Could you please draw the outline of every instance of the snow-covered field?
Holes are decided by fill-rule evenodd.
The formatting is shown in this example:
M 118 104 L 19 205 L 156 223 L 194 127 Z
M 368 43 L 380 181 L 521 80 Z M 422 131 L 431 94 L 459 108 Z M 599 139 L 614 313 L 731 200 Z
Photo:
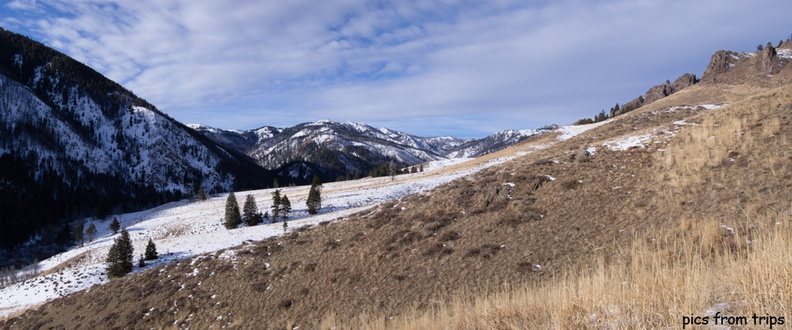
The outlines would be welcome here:
M 228 230 L 222 225 L 227 194 L 221 194 L 204 201 L 178 201 L 140 212 L 117 215 L 119 222 L 130 234 L 134 247 L 135 265 L 133 273 L 177 260 L 244 244 L 249 241 L 258 240 L 284 233 L 283 223 L 276 223 Z M 343 218 L 381 203 L 428 190 L 455 179 L 514 158 L 503 157 L 478 165 L 454 171 L 443 171 L 444 167 L 459 164 L 462 160 L 432 162 L 426 166 L 425 172 L 396 176 L 392 181 L 390 177 L 372 178 L 324 184 L 322 192 L 322 210 L 319 215 L 310 216 L 305 205 L 309 186 L 279 188 L 292 202 L 293 211 L 288 221 L 289 230 L 303 226 Z M 0 289 L 0 317 L 5 317 L 35 305 L 106 282 L 104 259 L 117 236 L 109 229 L 110 221 L 100 221 L 89 219 L 85 224 L 86 229 L 93 222 L 98 232 L 94 240 L 38 263 L 39 270 L 43 275 Z M 272 189 L 235 192 L 240 207 L 248 194 L 253 195 L 260 211 L 270 210 Z M 153 240 L 161 257 L 143 268 L 137 268 L 137 260 L 143 253 L 149 239 Z

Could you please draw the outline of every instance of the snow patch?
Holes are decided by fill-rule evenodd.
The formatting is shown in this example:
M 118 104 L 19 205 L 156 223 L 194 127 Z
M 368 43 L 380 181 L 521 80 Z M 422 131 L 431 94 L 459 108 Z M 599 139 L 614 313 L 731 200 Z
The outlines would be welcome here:
M 557 138 L 560 142 L 561 141 L 567 140 L 585 132 L 611 122 L 619 119 L 616 118 L 612 118 L 607 120 L 596 123 L 589 124 L 583 125 L 574 125 L 562 126 L 556 129 L 561 133 Z
M 782 58 L 791 59 L 792 59 L 792 49 L 776 49 L 777 53 L 778 56 Z
M 654 135 L 648 133 L 646 134 L 630 136 L 625 136 L 615 140 L 604 142 L 603 145 L 611 150 L 618 151 L 625 151 L 631 148 L 635 147 L 642 148 L 651 141 L 654 137 Z

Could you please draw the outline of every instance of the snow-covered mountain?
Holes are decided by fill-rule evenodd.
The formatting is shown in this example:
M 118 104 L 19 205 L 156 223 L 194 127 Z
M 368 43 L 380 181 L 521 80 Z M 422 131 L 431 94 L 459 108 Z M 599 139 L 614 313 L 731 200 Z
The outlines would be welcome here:
M 103 216 L 113 211 L 129 210 L 161 203 L 192 193 L 200 186 L 209 191 L 224 191 L 243 188 L 260 188 L 273 180 L 258 180 L 273 174 L 258 166 L 246 155 L 220 145 L 160 112 L 152 105 L 88 67 L 54 50 L 23 36 L 0 29 L 0 210 L 0 250 L 17 246 L 38 232 L 60 237 L 51 240 L 69 240 L 69 231 L 64 225 L 70 218 L 89 215 Z
M 219 143 L 243 152 L 257 160 L 264 168 L 275 169 L 285 166 L 292 176 L 309 176 L 314 168 L 327 175 L 364 175 L 373 168 L 393 161 L 403 166 L 451 158 L 461 158 L 476 157 L 508 147 L 534 135 L 553 128 L 555 126 L 534 130 L 511 130 L 499 132 L 481 139 L 463 139 L 449 136 L 441 137 L 421 137 L 385 128 L 375 128 L 365 124 L 350 122 L 339 123 L 327 120 L 321 120 L 316 122 L 306 123 L 287 128 L 277 128 L 268 126 L 248 131 L 224 130 L 197 124 L 188 125 Z
M 515 130 L 508 130 L 500 131 L 483 138 L 470 140 L 453 148 L 445 156 L 449 158 L 466 158 L 477 157 L 501 150 L 521 142 L 529 137 L 546 132 L 550 131 L 558 127 L 557 125 L 550 125 L 537 129 Z

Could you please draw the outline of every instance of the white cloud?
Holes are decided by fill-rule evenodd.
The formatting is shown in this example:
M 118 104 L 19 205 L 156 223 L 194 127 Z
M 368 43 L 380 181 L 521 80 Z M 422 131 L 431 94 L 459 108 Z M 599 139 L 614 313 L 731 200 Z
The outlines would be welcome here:
M 740 1 L 586 1 L 578 0 L 538 2 L 528 5 L 521 1 L 400 1 L 393 3 L 357 0 L 265 2 L 249 0 L 229 2 L 173 0 L 106 1 L 90 0 L 15 0 L 6 5 L 19 12 L 36 13 L 37 19 L 22 15 L 17 19 L 39 34 L 42 40 L 91 66 L 134 91 L 178 119 L 229 128 L 251 128 L 256 125 L 287 125 L 324 118 L 390 123 L 417 134 L 437 135 L 410 118 L 431 118 L 459 124 L 475 123 L 495 129 L 526 128 L 514 125 L 565 124 L 618 102 L 626 102 L 655 84 L 690 71 L 701 74 L 711 54 L 718 49 L 750 50 L 753 45 L 786 35 L 784 14 L 792 5 L 780 0 Z

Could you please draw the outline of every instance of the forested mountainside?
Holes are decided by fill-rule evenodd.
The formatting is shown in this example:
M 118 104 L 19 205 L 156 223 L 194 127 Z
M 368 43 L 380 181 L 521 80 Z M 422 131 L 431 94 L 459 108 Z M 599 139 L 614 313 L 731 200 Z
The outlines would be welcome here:
M 207 192 L 262 187 L 273 183 L 274 173 L 263 169 L 244 154 L 221 146 L 159 111 L 152 105 L 90 68 L 57 51 L 24 36 L 0 29 L 0 210 L 0 251 L 7 251 L 27 242 L 45 249 L 29 253 L 45 255 L 59 244 L 69 241 L 69 221 L 77 217 L 95 216 L 102 217 L 114 212 L 134 210 L 189 196 L 202 186 Z M 0 265 L 13 262 L 6 257 L 0 257 Z

